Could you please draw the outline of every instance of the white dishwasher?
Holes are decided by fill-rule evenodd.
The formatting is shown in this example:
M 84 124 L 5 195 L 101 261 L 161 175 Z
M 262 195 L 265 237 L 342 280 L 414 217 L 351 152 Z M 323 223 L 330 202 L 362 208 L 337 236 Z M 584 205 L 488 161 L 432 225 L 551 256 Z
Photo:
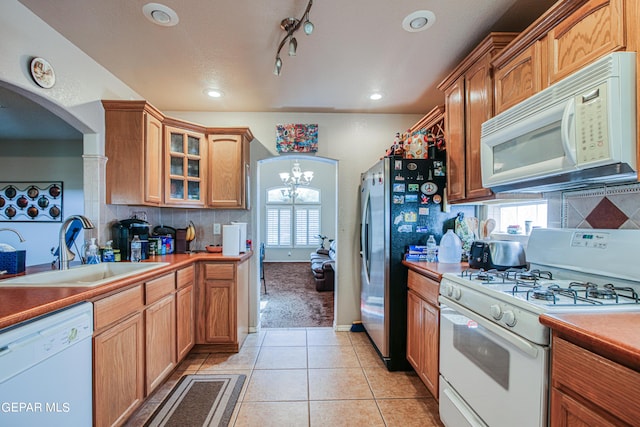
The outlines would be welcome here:
M 43 426 L 86 427 L 92 425 L 92 355 L 93 307 L 91 303 L 81 303 L 68 308 L 0 330 L 0 426 L 24 427 Z

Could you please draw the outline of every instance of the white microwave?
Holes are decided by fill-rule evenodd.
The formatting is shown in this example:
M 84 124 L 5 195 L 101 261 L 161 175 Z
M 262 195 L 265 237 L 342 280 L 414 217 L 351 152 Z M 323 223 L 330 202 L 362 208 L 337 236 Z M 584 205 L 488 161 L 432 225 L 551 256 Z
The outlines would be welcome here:
M 482 124 L 481 145 L 481 166 L 483 187 L 491 188 L 494 192 L 511 191 L 550 191 L 594 184 L 637 180 L 636 149 L 636 85 L 635 52 L 617 52 L 608 55 L 492 118 Z

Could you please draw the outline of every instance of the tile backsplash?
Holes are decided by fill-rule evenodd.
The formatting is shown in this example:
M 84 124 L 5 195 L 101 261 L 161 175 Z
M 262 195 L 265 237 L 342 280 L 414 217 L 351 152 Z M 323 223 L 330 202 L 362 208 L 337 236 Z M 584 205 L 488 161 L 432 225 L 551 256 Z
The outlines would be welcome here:
M 606 186 L 582 190 L 562 192 L 562 200 L 561 225 L 564 228 L 607 229 L 640 229 L 640 183 Z

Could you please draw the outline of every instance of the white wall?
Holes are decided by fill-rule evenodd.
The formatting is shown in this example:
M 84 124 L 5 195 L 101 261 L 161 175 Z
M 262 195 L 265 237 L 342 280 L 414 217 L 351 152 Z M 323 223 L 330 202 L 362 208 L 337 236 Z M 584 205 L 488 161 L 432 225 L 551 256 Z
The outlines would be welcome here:
M 14 140 L 0 142 L 0 182 L 40 182 L 63 181 L 63 217 L 83 211 L 84 203 L 83 191 L 82 148 L 82 140 L 68 141 L 55 140 L 51 141 Z M 22 234 L 26 241 L 22 244 L 14 233 L 4 232 L 0 233 L 0 242 L 10 244 L 20 250 L 26 250 L 26 266 L 33 265 L 51 263 L 54 259 L 49 249 L 58 247 L 58 238 L 61 222 L 12 222 L 0 222 L 0 228 L 8 227 L 16 230 Z M 82 244 L 83 237 L 81 234 L 76 241 L 79 248 Z

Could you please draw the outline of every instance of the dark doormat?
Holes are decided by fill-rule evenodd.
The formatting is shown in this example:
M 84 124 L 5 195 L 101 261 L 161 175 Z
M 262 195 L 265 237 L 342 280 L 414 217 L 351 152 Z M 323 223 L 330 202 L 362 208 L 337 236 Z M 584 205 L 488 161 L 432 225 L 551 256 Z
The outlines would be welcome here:
M 188 375 L 181 378 L 174 388 L 145 425 L 145 427 L 161 426 L 165 427 L 206 426 L 228 426 L 235 406 L 246 377 L 245 375 Z

